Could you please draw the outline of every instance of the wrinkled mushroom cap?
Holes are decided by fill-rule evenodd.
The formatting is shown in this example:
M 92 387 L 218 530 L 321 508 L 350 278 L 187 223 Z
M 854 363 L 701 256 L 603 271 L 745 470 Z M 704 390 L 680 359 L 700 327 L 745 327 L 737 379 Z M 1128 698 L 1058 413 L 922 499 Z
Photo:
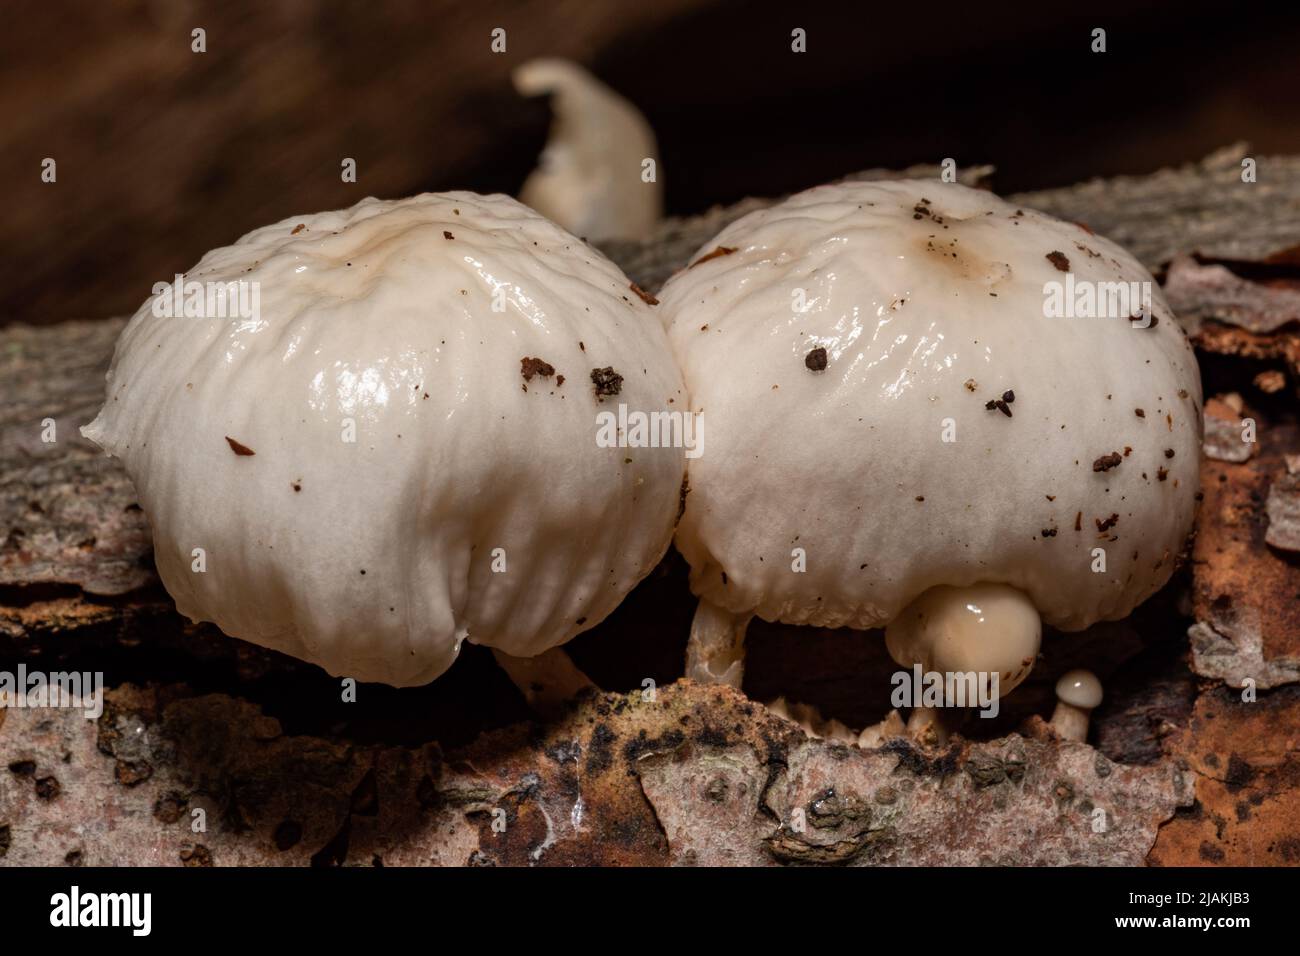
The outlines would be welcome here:
M 451 665 L 464 638 L 523 657 L 539 653 L 598 623 L 658 561 L 670 540 L 684 469 L 682 450 L 598 447 L 596 415 L 621 403 L 649 411 L 683 406 L 681 384 L 657 318 L 616 266 L 584 243 L 508 197 L 447 192 L 390 202 L 367 199 L 346 210 L 287 219 L 207 254 L 186 279 L 260 282 L 260 314 L 250 318 L 157 318 L 147 302 L 126 326 L 109 373 L 106 406 L 85 433 L 126 464 L 153 528 L 157 569 L 183 615 L 214 622 L 228 633 L 320 664 L 332 673 L 401 685 L 428 682 Z M 622 379 L 605 376 L 600 396 L 591 373 L 608 367 Z M 195 547 L 206 552 L 206 572 L 192 571 Z M 352 421 L 356 441 L 343 440 Z
M 1044 314 L 1046 284 L 1067 280 L 1152 282 L 1149 273 L 1121 248 L 1081 227 L 1006 203 L 990 193 L 932 181 L 850 182 L 813 189 L 734 222 L 703 248 L 660 294 L 661 310 L 695 410 L 702 413 L 709 440 L 704 455 L 689 464 L 690 491 L 676 541 L 691 565 L 693 590 L 730 611 L 795 623 L 868 627 L 885 624 L 931 586 L 1002 582 L 1026 592 L 1047 624 L 1070 630 L 1122 616 L 1166 582 L 1191 526 L 1198 475 L 1200 383 L 1191 348 L 1158 289 L 1152 286 L 1153 326 L 1141 330 L 1124 317 L 1048 318 Z M 1105 549 L 1105 572 L 1093 572 L 1095 547 Z M 1010 417 L 994 404 L 1011 390 Z M 791 571 L 801 548 L 807 571 Z

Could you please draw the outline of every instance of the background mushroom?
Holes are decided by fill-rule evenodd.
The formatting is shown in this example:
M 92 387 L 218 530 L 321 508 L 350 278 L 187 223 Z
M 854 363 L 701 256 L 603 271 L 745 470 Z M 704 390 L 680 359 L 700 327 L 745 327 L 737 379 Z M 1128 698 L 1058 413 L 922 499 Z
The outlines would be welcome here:
M 152 525 L 157 569 L 182 614 L 244 639 L 317 663 L 334 674 L 401 686 L 427 683 L 451 666 L 464 639 L 516 657 L 537 656 L 600 622 L 663 555 L 672 534 L 684 468 L 682 449 L 600 447 L 596 415 L 614 401 L 642 410 L 670 408 L 684 394 L 661 327 L 622 272 L 589 246 L 509 197 L 453 192 L 392 201 L 364 200 L 349 209 L 287 219 L 207 254 L 184 279 L 196 283 L 248 282 L 260 290 L 260 307 L 245 315 L 159 316 L 151 299 L 123 330 L 107 380 L 107 403 L 84 433 L 126 464 Z
M 554 116 L 547 143 L 539 159 L 539 166 L 522 185 L 520 200 L 577 234 L 591 240 L 638 239 L 647 235 L 662 214 L 663 196 L 658 167 L 659 159 L 654 132 L 637 108 L 574 61 L 545 58 L 525 62 L 511 74 L 517 91 L 527 96 L 549 95 Z M 642 167 L 648 159 L 654 168 Z
M 688 675 L 699 680 L 741 683 L 744 629 L 751 616 L 788 623 L 865 628 L 888 626 L 888 648 L 900 663 L 996 672 L 1003 692 L 1025 678 L 1037 651 L 1041 622 L 1069 631 L 1123 616 L 1167 581 L 1191 527 L 1196 497 L 1201 394 L 1198 369 L 1185 337 L 1147 271 L 1121 248 L 1082 227 L 1010 205 L 991 194 L 940 181 L 847 182 L 813 189 L 736 221 L 706 245 L 662 291 L 662 313 L 695 410 L 709 419 L 709 452 L 689 465 L 690 492 L 676 538 L 700 600 L 688 653 Z M 1110 310 L 1109 285 L 1150 296 L 1150 320 Z M 1073 293 L 1088 287 L 1104 296 L 1082 310 Z M 1048 315 L 1067 292 L 1066 317 Z

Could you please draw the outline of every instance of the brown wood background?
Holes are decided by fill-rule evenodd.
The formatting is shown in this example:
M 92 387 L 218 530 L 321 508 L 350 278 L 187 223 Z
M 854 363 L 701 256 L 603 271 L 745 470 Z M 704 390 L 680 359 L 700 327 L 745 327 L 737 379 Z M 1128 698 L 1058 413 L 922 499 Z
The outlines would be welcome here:
M 546 0 L 406 0 L 310 2 L 304 0 L 17 2 L 7 5 L 0 43 L 0 180 L 6 215 L 0 235 L 0 316 L 37 322 L 128 313 L 147 297 L 151 284 L 190 267 L 204 251 L 287 215 L 347 205 L 366 195 L 397 196 L 425 189 L 516 190 L 546 138 L 547 108 L 514 95 L 509 69 L 535 55 L 579 58 L 641 107 L 659 132 L 669 211 L 688 214 L 749 195 L 776 195 L 868 167 L 899 168 L 945 156 L 997 165 L 999 191 L 1041 188 L 1198 159 L 1227 142 L 1248 140 L 1262 153 L 1300 152 L 1300 9 L 1227 11 L 1220 3 L 1089 3 L 1086 8 L 1016 2 L 980 6 L 744 3 L 731 0 Z M 1087 51 L 1092 27 L 1108 29 L 1109 51 L 1101 57 Z M 508 30 L 508 53 L 491 54 L 488 33 L 497 25 Z M 347 155 L 359 163 L 359 183 L 342 184 L 338 163 Z M 47 155 L 58 160 L 58 184 L 40 183 L 40 162 Z M 791 27 L 808 30 L 808 54 L 789 53 Z M 208 53 L 190 52 L 190 30 L 207 30 Z

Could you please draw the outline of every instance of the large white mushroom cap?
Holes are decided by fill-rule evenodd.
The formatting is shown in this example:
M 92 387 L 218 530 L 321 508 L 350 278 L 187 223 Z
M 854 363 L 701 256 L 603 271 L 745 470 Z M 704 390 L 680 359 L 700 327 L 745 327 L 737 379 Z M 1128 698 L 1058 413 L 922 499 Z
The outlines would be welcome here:
M 684 470 L 683 449 L 600 447 L 597 414 L 620 403 L 646 411 L 684 407 L 683 390 L 659 321 L 619 269 L 592 248 L 511 198 L 458 192 L 391 201 L 365 200 L 349 209 L 287 219 L 206 254 L 185 281 L 258 282 L 261 310 L 251 317 L 158 317 L 148 301 L 125 328 L 109 372 L 106 405 L 84 433 L 126 464 L 153 527 L 157 569 L 183 615 L 214 622 L 228 633 L 320 664 L 332 673 L 404 686 L 428 682 L 450 667 L 464 638 L 522 657 L 540 653 L 599 623 L 658 561 L 672 536 Z M 206 571 L 195 571 L 195 549 L 203 549 Z
M 1125 250 L 1079 226 L 1010 205 L 990 193 L 933 181 L 847 183 L 814 188 L 726 227 L 661 293 L 661 310 L 695 410 L 701 413 L 710 439 L 703 456 L 689 463 L 690 491 L 676 541 L 692 566 L 692 589 L 720 609 L 786 622 L 863 628 L 887 624 L 923 593 L 940 585 L 1006 584 L 1025 593 L 1045 622 L 1068 631 L 1124 615 L 1168 580 L 1191 526 L 1197 489 L 1201 391 L 1194 353 L 1150 275 Z M 1150 282 L 1154 324 L 1144 330 L 1123 317 L 1045 317 L 1046 288 L 1073 282 Z

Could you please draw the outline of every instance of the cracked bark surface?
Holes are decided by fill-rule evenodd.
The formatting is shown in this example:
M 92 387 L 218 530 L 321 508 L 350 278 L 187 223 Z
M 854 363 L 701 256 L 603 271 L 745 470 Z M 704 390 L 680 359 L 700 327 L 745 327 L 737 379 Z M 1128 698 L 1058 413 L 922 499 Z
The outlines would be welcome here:
M 5 401 L 0 409 L 0 668 L 103 670 L 112 692 L 98 721 L 71 710 L 0 709 L 0 863 L 223 865 L 685 863 L 825 864 L 1300 863 L 1300 560 L 1275 541 L 1289 520 L 1278 506 L 1300 445 L 1294 395 L 1300 316 L 1289 312 L 1295 277 L 1276 253 L 1300 245 L 1300 158 L 1259 158 L 1259 183 L 1241 184 L 1239 147 L 1184 168 L 1011 198 L 1109 234 L 1162 274 L 1175 262 L 1222 266 L 1230 277 L 1178 286 L 1210 388 L 1241 390 L 1260 438 L 1244 457 L 1232 451 L 1233 427 L 1217 435 L 1231 460 L 1203 460 L 1203 503 L 1189 571 L 1126 621 L 1045 640 L 1043 661 L 995 722 L 976 721 L 949 751 L 925 752 L 900 739 L 868 752 L 817 741 L 733 691 L 676 682 L 692 605 L 680 559 L 672 554 L 611 619 L 569 645 L 582 668 L 612 692 L 585 696 L 560 720 L 532 723 L 515 690 L 475 648 L 433 686 L 405 691 L 362 685 L 359 704 L 341 704 L 337 683 L 316 669 L 180 620 L 152 571 L 148 526 L 123 471 L 76 433 L 102 401 L 102 376 L 122 320 L 0 329 Z M 745 690 L 760 700 L 782 693 L 859 726 L 882 715 L 889 663 L 879 634 L 755 624 Z M 653 292 L 727 221 L 771 201 L 754 199 L 692 219 L 666 222 L 652 243 L 608 249 L 634 280 Z M 1085 664 L 1103 675 L 1108 698 L 1093 716 L 1095 746 L 1057 742 L 1043 726 L 1056 673 Z M 1252 377 L 1265 366 L 1290 373 L 1289 388 L 1273 395 L 1251 392 Z M 646 676 L 660 683 L 653 702 L 638 692 Z M 203 810 L 207 830 L 193 832 L 193 810 Z

